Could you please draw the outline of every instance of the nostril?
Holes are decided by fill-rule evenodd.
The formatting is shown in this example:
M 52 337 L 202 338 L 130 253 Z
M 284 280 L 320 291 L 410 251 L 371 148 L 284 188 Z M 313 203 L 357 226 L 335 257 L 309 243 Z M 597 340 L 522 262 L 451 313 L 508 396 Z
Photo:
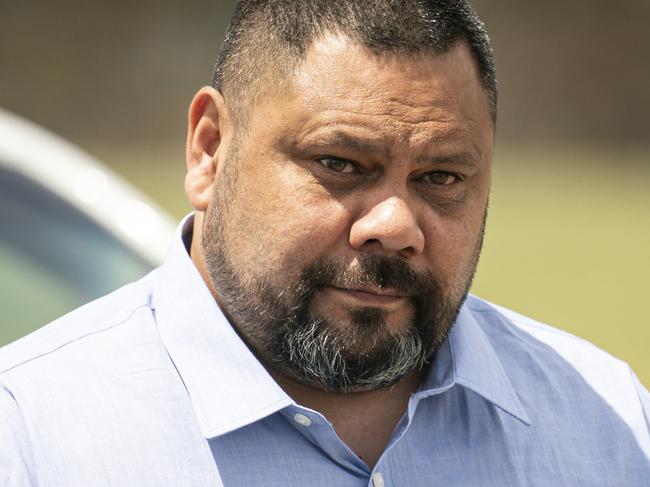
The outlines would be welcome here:
M 383 246 L 380 240 L 375 238 L 369 238 L 364 241 L 360 247 L 358 247 L 358 250 L 362 250 L 366 252 L 378 252 L 382 250 Z
M 353 248 L 357 249 L 374 250 L 391 253 L 401 253 L 405 255 L 415 255 L 420 253 L 424 243 L 424 236 L 420 227 L 414 211 L 405 201 L 396 197 L 391 197 L 376 204 L 354 222 L 350 230 L 350 243 Z

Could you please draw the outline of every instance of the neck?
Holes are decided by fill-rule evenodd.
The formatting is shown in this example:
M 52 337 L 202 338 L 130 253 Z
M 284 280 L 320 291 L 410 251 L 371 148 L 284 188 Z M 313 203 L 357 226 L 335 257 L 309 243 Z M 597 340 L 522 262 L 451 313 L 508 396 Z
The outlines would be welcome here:
M 424 372 L 414 372 L 404 377 L 391 387 L 368 391 L 349 393 L 333 393 L 302 384 L 282 374 L 271 370 L 272 374 L 280 386 L 300 405 L 321 412 L 333 426 L 339 438 L 351 448 L 369 467 L 373 468 L 389 442 L 395 428 L 406 411 L 410 397 L 416 391 L 423 379 Z

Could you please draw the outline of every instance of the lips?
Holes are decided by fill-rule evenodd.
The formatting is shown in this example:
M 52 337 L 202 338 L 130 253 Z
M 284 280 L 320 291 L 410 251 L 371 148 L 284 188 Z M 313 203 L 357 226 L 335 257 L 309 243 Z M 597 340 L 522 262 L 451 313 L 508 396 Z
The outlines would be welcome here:
M 368 287 L 352 288 L 342 288 L 330 286 L 323 288 L 328 291 L 339 299 L 346 301 L 351 304 L 364 306 L 384 306 L 397 305 L 407 298 L 407 296 L 389 288 Z
M 379 296 L 385 296 L 389 297 L 400 298 L 407 297 L 405 294 L 397 292 L 396 290 L 389 288 L 382 288 L 370 286 L 364 286 L 366 287 L 350 288 L 335 288 L 343 291 L 357 293 L 364 293 Z

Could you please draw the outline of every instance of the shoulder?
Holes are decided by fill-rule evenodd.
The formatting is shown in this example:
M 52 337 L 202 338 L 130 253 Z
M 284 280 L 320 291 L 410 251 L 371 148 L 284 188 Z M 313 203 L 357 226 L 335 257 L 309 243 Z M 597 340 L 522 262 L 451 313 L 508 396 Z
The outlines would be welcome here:
M 73 434 L 78 423 L 99 411 L 102 405 L 109 404 L 112 397 L 117 397 L 124 392 L 114 386 L 111 378 L 123 371 L 133 367 L 134 360 L 151 360 L 138 352 L 152 342 L 147 336 L 151 336 L 152 310 L 150 306 L 150 288 L 149 276 L 85 305 L 23 338 L 0 349 L 0 445 L 0 485 L 36 485 L 34 463 L 42 452 L 41 446 L 58 437 L 65 444 L 65 439 Z
M 79 308 L 24 337 L 0 349 L 0 384 L 16 371 L 26 368 L 38 367 L 42 363 L 54 360 L 60 362 L 73 355 L 78 356 L 85 353 L 90 356 L 99 352 L 106 343 L 97 337 L 107 338 L 119 329 L 130 325 L 135 327 L 137 322 L 151 315 L 151 307 L 150 274 L 139 281 L 127 285 L 108 295 L 98 299 Z

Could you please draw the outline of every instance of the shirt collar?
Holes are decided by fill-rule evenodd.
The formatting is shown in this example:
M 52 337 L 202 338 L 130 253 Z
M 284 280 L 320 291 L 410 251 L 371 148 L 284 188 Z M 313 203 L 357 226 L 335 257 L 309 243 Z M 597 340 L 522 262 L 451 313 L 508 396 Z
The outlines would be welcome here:
M 220 309 L 190 258 L 183 242 L 192 228 L 193 216 L 189 215 L 179 225 L 167 259 L 158 271 L 154 284 L 152 301 L 161 338 L 190 396 L 202 432 L 206 438 L 213 438 L 257 421 L 295 403 L 272 378 L 233 329 Z M 425 380 L 417 394 L 421 397 L 439 393 L 457 385 L 472 391 L 529 426 L 530 420 L 488 338 L 468 306 L 464 303 L 448 339 L 438 351 Z
M 438 351 L 426 378 L 418 393 L 423 398 L 456 385 L 461 386 L 476 393 L 502 410 L 529 426 L 531 421 L 504 368 L 497 353 L 467 303 L 462 306 L 448 339 Z M 469 296 L 468 301 L 476 298 Z
M 212 438 L 252 423 L 294 403 L 291 399 L 276 383 L 229 324 L 191 260 L 183 243 L 183 235 L 191 231 L 194 218 L 191 214 L 179 225 L 167 258 L 157 273 L 154 284 L 152 301 L 161 339 L 187 389 L 203 434 L 207 438 Z

